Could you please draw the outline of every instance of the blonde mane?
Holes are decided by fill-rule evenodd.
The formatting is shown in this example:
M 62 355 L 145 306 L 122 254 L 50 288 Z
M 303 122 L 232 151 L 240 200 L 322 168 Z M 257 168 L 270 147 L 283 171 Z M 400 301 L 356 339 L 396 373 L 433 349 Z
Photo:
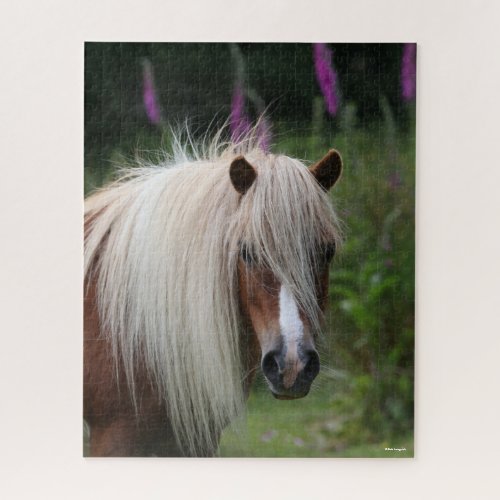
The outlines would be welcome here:
M 240 350 L 241 332 L 237 267 L 241 243 L 250 245 L 258 258 L 267 263 L 279 280 L 287 285 L 314 325 L 319 324 L 320 314 L 315 295 L 312 249 L 326 241 L 339 241 L 338 223 L 327 196 L 301 161 L 282 156 L 264 153 L 250 136 L 237 144 L 223 142 L 219 133 L 212 143 L 195 148 L 190 140 L 183 146 L 178 138 L 174 140 L 174 154 L 160 166 L 143 165 L 129 170 L 116 182 L 86 199 L 85 216 L 89 223 L 85 240 L 85 278 L 95 278 L 102 333 L 110 340 L 116 361 L 121 361 L 135 402 L 135 375 L 138 359 L 144 360 L 151 378 L 167 407 L 176 439 L 192 455 L 216 450 L 218 434 L 244 409 L 243 362 Z M 243 154 L 257 171 L 257 179 L 245 195 L 240 196 L 232 186 L 229 175 L 230 162 L 238 154 Z

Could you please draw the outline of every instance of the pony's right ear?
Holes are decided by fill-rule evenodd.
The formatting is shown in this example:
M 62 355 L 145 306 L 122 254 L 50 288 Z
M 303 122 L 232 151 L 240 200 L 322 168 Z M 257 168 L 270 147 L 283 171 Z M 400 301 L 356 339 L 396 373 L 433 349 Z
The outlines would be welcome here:
M 237 156 L 232 162 L 230 166 L 229 173 L 232 184 L 236 191 L 242 195 L 244 195 L 252 185 L 257 177 L 257 173 L 253 166 L 242 156 Z

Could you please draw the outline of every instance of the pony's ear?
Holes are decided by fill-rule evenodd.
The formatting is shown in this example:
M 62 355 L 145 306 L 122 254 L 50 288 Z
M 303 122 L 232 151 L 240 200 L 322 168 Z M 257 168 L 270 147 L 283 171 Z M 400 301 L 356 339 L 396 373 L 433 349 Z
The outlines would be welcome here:
M 336 183 L 340 176 L 342 171 L 342 160 L 340 155 L 335 149 L 331 149 L 324 158 L 309 168 L 310 171 L 314 176 L 322 187 L 327 191 Z
M 233 185 L 237 192 L 243 195 L 245 194 L 254 182 L 257 176 L 257 173 L 253 166 L 242 156 L 238 156 L 231 163 L 229 171 L 230 178 Z

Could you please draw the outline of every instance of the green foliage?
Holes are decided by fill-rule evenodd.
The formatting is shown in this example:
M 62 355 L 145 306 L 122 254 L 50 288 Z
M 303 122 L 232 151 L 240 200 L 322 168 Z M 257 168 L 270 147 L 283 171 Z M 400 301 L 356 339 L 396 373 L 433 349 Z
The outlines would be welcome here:
M 410 432 L 413 426 L 414 314 L 414 145 L 412 137 L 398 136 L 394 131 L 393 122 L 386 122 L 385 134 L 357 147 L 355 156 L 346 159 L 346 184 L 358 187 L 348 191 L 354 199 L 344 209 L 347 230 L 346 241 L 341 257 L 332 270 L 330 279 L 331 311 L 329 325 L 333 332 L 330 348 L 334 365 L 336 360 L 347 368 L 352 375 L 351 388 L 354 397 L 362 406 L 360 418 L 351 424 L 371 431 L 375 440 L 395 433 Z M 347 193 L 340 191 L 339 196 L 344 197 Z

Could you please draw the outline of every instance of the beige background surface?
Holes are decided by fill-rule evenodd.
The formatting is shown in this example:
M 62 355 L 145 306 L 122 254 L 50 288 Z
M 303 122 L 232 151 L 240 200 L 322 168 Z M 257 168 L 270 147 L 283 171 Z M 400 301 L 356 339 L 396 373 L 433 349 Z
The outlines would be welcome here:
M 19 1 L 0 7 L 0 141 L 2 153 L 0 187 L 0 305 L 1 309 L 0 388 L 0 497 L 5 498 L 95 499 L 170 498 L 256 499 L 260 498 L 491 499 L 500 497 L 498 470 L 500 446 L 500 331 L 498 323 L 500 305 L 499 166 L 498 156 L 500 69 L 500 3 L 493 1 L 293 1 L 289 0 L 161 1 Z M 320 460 L 170 460 L 162 459 L 86 460 L 81 457 L 82 308 L 81 303 L 83 154 L 83 41 L 325 41 L 418 42 L 417 307 L 416 459 L 412 460 Z

